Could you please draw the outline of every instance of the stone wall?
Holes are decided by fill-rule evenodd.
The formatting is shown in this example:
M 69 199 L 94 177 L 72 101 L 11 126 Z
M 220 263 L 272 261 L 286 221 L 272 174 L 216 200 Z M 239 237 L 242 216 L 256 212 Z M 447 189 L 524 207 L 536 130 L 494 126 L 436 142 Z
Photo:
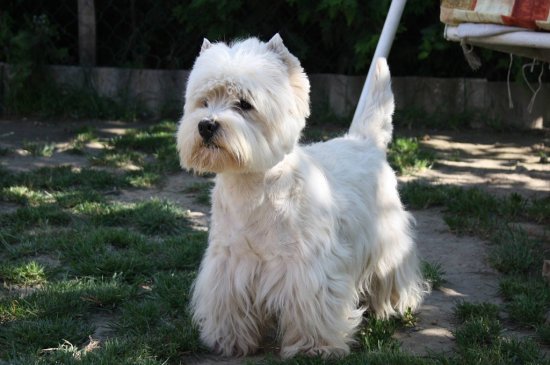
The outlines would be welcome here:
M 541 128 L 550 124 L 550 84 L 543 84 L 535 100 L 532 111 L 528 112 L 528 105 L 533 94 L 524 83 L 511 83 L 510 87 L 514 108 L 509 108 L 507 82 L 490 82 L 480 79 L 470 79 L 458 78 L 450 79 L 419 77 L 393 77 L 393 85 L 397 109 L 409 109 L 424 110 L 427 114 L 444 113 L 455 114 L 475 111 L 503 124 L 527 128 Z M 129 69 L 102 67 L 87 68 L 76 66 L 49 66 L 54 81 L 74 86 L 92 86 L 101 96 L 135 98 L 144 104 L 146 108 L 155 113 L 165 110 L 182 110 L 184 89 L 188 74 L 186 70 L 165 70 Z M 361 76 L 352 76 L 328 74 L 310 74 L 312 107 L 328 107 L 337 115 L 352 115 L 361 92 L 365 78 Z M 7 85 L 6 81 L 9 76 L 9 65 L 0 64 L 0 96 Z

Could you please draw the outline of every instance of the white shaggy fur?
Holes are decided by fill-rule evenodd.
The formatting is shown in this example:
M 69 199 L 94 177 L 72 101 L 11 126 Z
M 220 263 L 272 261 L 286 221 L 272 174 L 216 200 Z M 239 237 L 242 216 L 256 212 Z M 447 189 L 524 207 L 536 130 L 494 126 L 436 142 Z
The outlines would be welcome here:
M 193 316 L 205 344 L 224 355 L 247 355 L 257 350 L 265 330 L 272 325 L 277 327 L 283 358 L 302 353 L 340 356 L 349 353 L 349 346 L 367 308 L 382 318 L 418 308 L 424 291 L 411 230 L 411 217 L 403 208 L 398 195 L 395 175 L 386 160 L 386 145 L 391 139 L 394 104 L 389 72 L 385 59 L 378 60 L 374 88 L 364 117 L 359 124 L 351 126 L 349 134 L 324 143 L 302 146 L 297 143 L 309 112 L 309 82 L 298 60 L 285 47 L 278 34 L 265 44 L 254 38 L 230 44 L 205 42 L 189 77 L 184 112 L 176 135 L 182 167 L 199 172 L 209 171 L 217 173 L 212 199 L 212 220 L 208 246 L 193 289 L 192 304 Z M 198 123 L 205 119 L 217 122 L 219 126 L 211 140 L 203 140 L 198 129 Z M 240 99 L 248 102 L 252 108 L 243 108 Z

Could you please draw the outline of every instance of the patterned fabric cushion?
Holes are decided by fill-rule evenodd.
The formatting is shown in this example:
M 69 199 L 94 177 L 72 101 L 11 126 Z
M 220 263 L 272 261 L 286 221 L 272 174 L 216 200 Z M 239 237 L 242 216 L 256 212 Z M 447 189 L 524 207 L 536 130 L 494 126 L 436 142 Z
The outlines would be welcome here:
M 456 25 L 462 23 L 490 23 L 514 26 L 531 29 L 550 31 L 550 0 L 442 0 L 440 18 L 443 23 L 451 25 Z

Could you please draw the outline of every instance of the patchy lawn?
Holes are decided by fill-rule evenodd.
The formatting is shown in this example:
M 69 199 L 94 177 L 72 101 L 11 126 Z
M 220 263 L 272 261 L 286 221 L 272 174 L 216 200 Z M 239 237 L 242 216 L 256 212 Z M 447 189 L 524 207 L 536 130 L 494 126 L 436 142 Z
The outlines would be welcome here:
M 170 121 L 149 125 L 131 125 L 109 122 L 55 124 L 0 121 L 3 132 L 0 144 L 0 364 L 121 364 L 280 363 L 275 347 L 269 345 L 257 356 L 246 359 L 221 359 L 207 353 L 191 323 L 187 306 L 191 286 L 206 245 L 211 177 L 197 177 L 180 171 L 174 143 L 175 123 Z M 548 318 L 550 287 L 541 277 L 542 258 L 549 258 L 550 248 L 547 229 L 550 215 L 549 187 L 538 182 L 550 179 L 548 165 L 537 165 L 519 146 L 505 145 L 513 156 L 479 156 L 477 151 L 485 151 L 478 142 L 468 151 L 467 142 L 445 149 L 453 138 L 410 136 L 395 139 L 389 157 L 395 169 L 406 175 L 402 177 L 401 194 L 418 221 L 418 245 L 424 257 L 423 272 L 434 288 L 419 314 L 408 313 L 402 318 L 382 321 L 366 317 L 351 355 L 340 361 L 301 357 L 285 362 L 291 364 L 550 364 L 544 357 L 550 343 Z M 470 186 L 451 186 L 452 173 L 462 172 L 469 159 L 486 158 L 509 165 L 515 175 L 525 174 L 527 183 L 508 192 L 502 183 L 498 192 L 472 178 Z M 311 135 L 322 136 L 324 132 L 309 131 Z

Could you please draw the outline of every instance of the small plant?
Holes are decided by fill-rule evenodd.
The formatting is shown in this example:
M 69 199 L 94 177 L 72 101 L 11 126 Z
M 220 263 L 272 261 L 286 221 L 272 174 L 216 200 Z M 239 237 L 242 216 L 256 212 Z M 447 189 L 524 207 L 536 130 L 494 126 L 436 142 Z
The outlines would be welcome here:
M 503 228 L 494 234 L 492 241 L 496 243 L 491 249 L 489 259 L 492 265 L 498 270 L 504 273 L 526 273 L 530 271 L 537 259 L 534 249 L 534 245 L 525 232 L 519 229 Z
M 434 154 L 421 148 L 420 144 L 416 138 L 396 138 L 389 147 L 388 158 L 390 165 L 401 174 L 408 174 L 431 167 L 434 161 Z
M 412 312 L 411 308 L 407 308 L 405 312 L 401 317 L 401 322 L 403 326 L 408 327 L 415 327 L 415 326 L 417 322 L 417 316 Z
M 50 195 L 45 193 L 30 189 L 25 186 L 11 186 L 1 189 L 0 190 L 0 199 L 7 201 L 15 202 L 20 204 L 32 206 L 36 206 L 41 204 L 53 202 L 53 197 Z
M 120 168 L 134 165 L 135 166 L 143 166 L 145 159 L 145 155 L 142 153 L 134 151 L 124 151 L 110 150 L 106 150 L 101 152 L 98 156 L 91 157 L 90 161 L 93 165 L 102 166 L 107 166 Z
M 547 164 L 549 163 L 549 159 L 547 153 L 544 151 L 538 151 L 539 161 L 539 163 L 543 164 Z
M 538 224 L 547 222 L 550 223 L 550 196 L 542 198 L 534 198 L 526 207 L 524 212 L 528 218 L 535 220 Z
M 4 265 L 0 266 L 0 279 L 6 283 L 13 284 L 30 286 L 45 283 L 46 281 L 46 277 L 45 270 L 43 266 L 34 261 L 27 262 L 29 263 L 18 265 Z
M 526 325 L 535 325 L 543 323 L 547 307 L 548 302 L 550 299 L 549 295 L 544 298 L 522 294 L 517 294 L 506 304 L 506 308 L 511 318 L 521 324 Z
M 68 152 L 75 154 L 83 154 L 86 144 L 91 142 L 97 139 L 94 129 L 90 127 L 85 127 L 80 129 L 75 137 L 70 141 L 69 146 Z
M 360 331 L 359 334 L 362 347 L 369 351 L 381 350 L 385 348 L 393 348 L 397 347 L 397 342 L 392 337 L 397 327 L 397 323 L 395 319 L 384 320 L 373 317 L 368 317 L 366 324 Z
M 33 142 L 23 142 L 23 149 L 29 152 L 32 156 L 39 157 L 51 157 L 55 150 L 55 143 Z
M 454 311 L 455 315 L 459 321 L 463 323 L 470 320 L 478 318 L 485 318 L 491 320 L 496 320 L 498 317 L 499 309 L 497 305 L 490 303 L 472 303 L 464 301 L 457 304 Z
M 432 289 L 438 289 L 441 285 L 445 281 L 443 277 L 445 273 L 440 263 L 433 264 L 426 261 L 421 261 L 421 271 L 424 278 L 430 285 Z
M 471 347 L 487 347 L 493 345 L 497 340 L 501 332 L 501 326 L 498 320 L 481 317 L 478 317 L 465 322 L 453 332 L 458 346 L 463 349 L 467 349 Z

